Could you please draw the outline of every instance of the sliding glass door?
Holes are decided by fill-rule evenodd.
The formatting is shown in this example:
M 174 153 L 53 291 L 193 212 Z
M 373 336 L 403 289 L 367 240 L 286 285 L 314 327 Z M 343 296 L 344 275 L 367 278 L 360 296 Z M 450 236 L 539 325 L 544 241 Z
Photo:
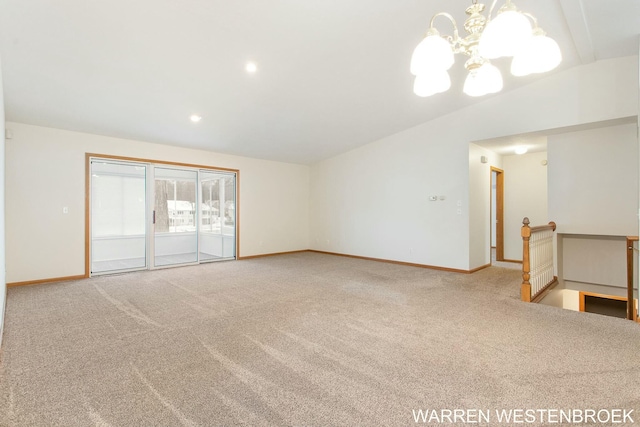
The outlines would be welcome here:
M 106 272 L 127 271 L 147 268 L 146 222 L 146 186 L 147 166 L 142 164 L 123 163 L 91 160 L 91 272 L 97 274 Z
M 201 192 L 201 209 L 199 237 L 200 243 L 200 260 L 204 262 L 231 258 L 235 257 L 236 228 L 235 199 L 236 189 L 235 174 L 200 170 Z
M 155 167 L 154 172 L 154 202 L 154 258 L 156 267 L 198 262 L 197 205 L 197 199 L 196 186 L 198 178 L 198 172 L 191 170 L 163 168 Z
M 183 167 L 97 159 L 91 159 L 91 253 L 91 274 L 103 274 L 122 271 L 155 268 L 231 259 L 236 257 L 236 173 Z

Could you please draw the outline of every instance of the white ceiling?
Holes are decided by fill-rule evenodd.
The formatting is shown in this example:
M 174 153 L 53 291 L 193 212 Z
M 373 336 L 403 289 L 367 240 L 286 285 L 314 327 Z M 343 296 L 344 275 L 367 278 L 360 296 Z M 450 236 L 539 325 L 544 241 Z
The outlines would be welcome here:
M 108 0 L 0 0 L 0 44 L 7 120 L 52 127 L 298 163 L 312 163 L 400 131 L 482 100 L 461 95 L 464 58 L 458 58 L 452 73 L 453 87 L 448 93 L 422 99 L 414 95 L 408 66 L 412 50 L 422 37 L 434 12 L 449 11 L 461 25 L 471 0 L 330 0 L 316 1 L 284 0 Z M 537 16 L 540 26 L 560 44 L 564 57 L 560 70 L 594 60 L 638 54 L 638 36 L 640 25 L 640 0 L 516 0 L 518 7 Z M 507 78 L 505 91 L 541 77 Z M 255 61 L 260 69 L 252 76 L 243 71 L 247 61 Z M 197 125 L 188 120 L 194 112 L 204 117 Z M 444 20 L 437 25 L 443 33 L 452 33 Z
M 524 147 L 527 149 L 527 153 L 542 152 L 547 151 L 547 135 L 534 134 L 532 135 L 517 135 L 506 137 L 497 138 L 475 143 L 478 145 L 496 153 L 502 156 L 516 155 L 515 150 L 516 147 Z

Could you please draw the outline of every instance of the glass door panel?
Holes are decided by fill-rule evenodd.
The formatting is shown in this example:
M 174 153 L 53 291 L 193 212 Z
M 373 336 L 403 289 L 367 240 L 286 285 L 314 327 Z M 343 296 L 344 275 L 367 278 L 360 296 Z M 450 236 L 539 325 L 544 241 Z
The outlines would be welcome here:
M 203 262 L 226 259 L 235 258 L 236 215 L 235 210 L 235 174 L 207 171 L 200 171 L 201 210 L 199 235 L 200 239 L 200 261 Z
M 154 167 L 154 266 L 157 267 L 198 262 L 198 245 L 197 224 L 198 224 L 196 187 L 198 175 L 196 170 L 160 168 Z
M 141 269 L 147 268 L 146 243 L 146 165 L 111 162 L 91 159 L 91 273 L 94 274 Z

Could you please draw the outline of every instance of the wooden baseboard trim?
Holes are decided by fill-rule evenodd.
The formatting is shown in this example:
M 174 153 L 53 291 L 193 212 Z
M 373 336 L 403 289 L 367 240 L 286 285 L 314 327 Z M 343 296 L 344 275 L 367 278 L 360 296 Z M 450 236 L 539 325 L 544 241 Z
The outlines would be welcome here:
M 72 281 L 84 279 L 89 278 L 89 276 L 83 275 L 78 275 L 76 276 L 72 276 L 52 278 L 35 280 L 18 282 L 13 282 L 7 283 L 7 288 L 14 287 L 32 285 L 50 283 L 68 281 Z
M 491 264 L 487 264 L 470 270 L 455 269 L 451 268 L 422 264 L 383 259 L 331 252 L 308 249 L 300 250 L 272 253 L 238 257 L 238 260 L 247 260 L 282 255 L 301 253 L 307 252 L 346 257 L 371 261 L 381 262 L 399 265 L 423 268 L 442 271 L 466 274 L 471 274 L 491 266 Z M 24 286 L 78 280 L 90 278 L 86 275 L 78 275 L 72 276 L 52 278 L 18 282 L 11 282 L 6 284 L 7 288 L 12 287 Z
M 481 270 L 491 267 L 491 263 L 489 263 L 471 270 L 467 271 L 465 271 L 469 274 L 474 273 Z
M 298 253 L 309 252 L 309 250 L 304 249 L 306 250 L 299 250 L 282 252 L 272 253 L 260 254 L 256 255 L 244 256 L 238 257 L 238 260 L 247 260 L 261 258 L 274 256 L 292 254 Z
M 503 259 L 501 260 L 497 260 L 495 261 L 502 262 L 515 263 L 522 264 L 522 260 L 515 260 L 507 259 Z
M 470 274 L 491 266 L 490 264 L 489 264 L 470 270 L 455 269 L 451 268 L 422 264 L 405 262 L 399 261 L 368 257 L 324 251 L 310 249 L 308 252 L 353 258 L 371 261 L 381 262 L 399 265 L 415 267 L 435 270 L 466 274 Z

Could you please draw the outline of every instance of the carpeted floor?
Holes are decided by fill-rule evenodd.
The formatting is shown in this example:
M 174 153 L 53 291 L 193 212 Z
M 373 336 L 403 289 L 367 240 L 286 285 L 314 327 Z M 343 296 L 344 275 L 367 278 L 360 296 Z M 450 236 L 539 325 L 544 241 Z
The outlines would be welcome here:
M 470 275 L 459 274 L 311 253 L 298 254 L 104 277 L 73 282 L 14 288 L 9 290 L 0 377 L 0 425 L 13 426 L 395 426 L 414 425 L 415 409 L 463 409 L 469 422 L 475 409 L 490 412 L 490 421 L 473 425 L 500 425 L 494 410 L 537 409 L 634 409 L 632 417 L 640 419 L 640 325 L 624 320 L 518 301 L 520 278 L 518 270 L 493 267 Z M 465 425 L 459 420 L 440 424 Z M 528 425 L 541 425 L 540 417 Z

